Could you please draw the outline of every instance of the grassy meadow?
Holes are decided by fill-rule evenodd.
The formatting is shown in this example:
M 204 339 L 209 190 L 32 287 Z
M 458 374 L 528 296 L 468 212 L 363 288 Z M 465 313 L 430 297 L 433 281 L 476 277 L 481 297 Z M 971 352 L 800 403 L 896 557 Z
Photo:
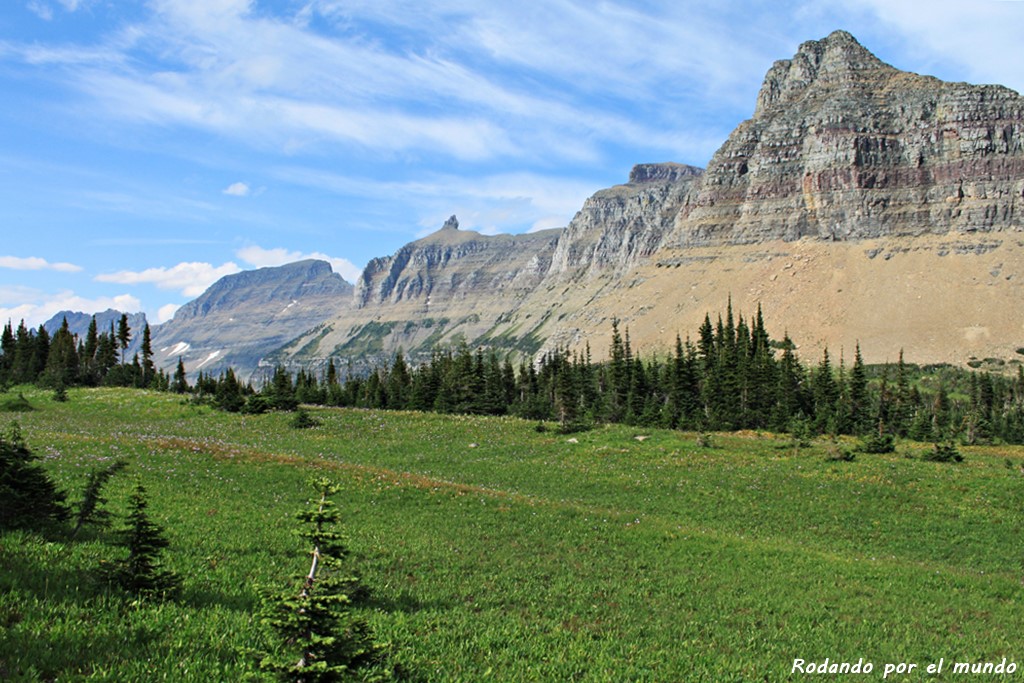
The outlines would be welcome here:
M 171 602 L 136 601 L 97 582 L 95 568 L 118 552 L 107 530 L 88 530 L 74 542 L 21 531 L 0 534 L 0 680 L 233 681 L 244 678 L 265 635 L 253 615 L 261 585 L 282 588 L 309 564 L 292 515 L 314 494 L 306 480 L 322 472 L 344 484 L 338 502 L 356 567 L 374 596 L 364 615 L 410 681 L 773 681 L 832 678 L 792 672 L 794 660 L 873 663 L 874 671 L 860 680 L 882 680 L 885 663 L 917 663 L 918 669 L 885 680 L 955 680 L 952 662 L 1024 662 L 1024 573 L 1024 449 L 1016 447 L 961 448 L 965 462 L 947 465 L 911 458 L 929 446 L 902 442 L 894 455 L 858 455 L 853 462 L 827 460 L 828 442 L 797 449 L 787 436 L 755 433 L 713 434 L 713 448 L 702 447 L 695 434 L 612 426 L 570 436 L 536 430 L 536 423 L 515 419 L 341 409 L 309 409 L 322 424 L 303 431 L 290 427 L 291 414 L 244 416 L 188 405 L 175 395 L 116 389 L 71 389 L 68 403 L 53 402 L 49 392 L 24 389 L 33 411 L 0 414 L 0 427 L 17 420 L 29 445 L 75 503 L 89 471 L 122 456 L 131 464 L 104 489 L 116 528 L 136 481 L 147 488 L 151 518 L 164 527 L 171 544 L 163 560 L 185 580 L 180 598 Z M 941 675 L 924 671 L 942 658 Z

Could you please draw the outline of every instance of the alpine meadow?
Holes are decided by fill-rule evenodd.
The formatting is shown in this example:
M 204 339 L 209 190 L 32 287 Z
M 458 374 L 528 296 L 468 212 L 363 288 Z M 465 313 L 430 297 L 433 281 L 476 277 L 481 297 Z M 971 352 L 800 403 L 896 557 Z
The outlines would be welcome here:
M 709 435 L 611 425 L 566 437 L 518 418 L 309 407 L 318 426 L 298 430 L 287 411 L 243 416 L 192 404 L 171 393 L 112 388 L 68 390 L 68 401 L 52 401 L 51 393 L 26 388 L 22 396 L 34 409 L 12 415 L 48 473 L 73 501 L 88 472 L 121 458 L 130 464 L 103 489 L 113 517 L 125 516 L 136 483 L 146 487 L 151 518 L 166 530 L 165 566 L 183 579 L 177 596 L 169 600 L 146 599 L 109 587 L 96 570 L 118 555 L 110 527 L 91 528 L 71 541 L 57 528 L 3 531 L 0 666 L 6 680 L 236 680 L 259 669 L 256 655 L 272 637 L 257 618 L 261 589 L 286 590 L 310 565 L 292 515 L 316 495 L 306 480 L 326 476 L 342 484 L 335 499 L 350 552 L 346 560 L 368 594 L 356 609 L 388 656 L 387 672 L 401 680 L 788 680 L 794 660 L 870 660 L 880 674 L 883 662 L 994 661 L 1015 657 L 1022 620 L 1018 533 L 1024 520 L 1024 448 L 1007 446 L 961 447 L 963 463 L 924 460 L 931 447 L 907 441 L 890 454 L 858 454 L 853 461 L 829 456 L 847 440 L 817 439 L 802 445 L 789 436 L 747 431 Z

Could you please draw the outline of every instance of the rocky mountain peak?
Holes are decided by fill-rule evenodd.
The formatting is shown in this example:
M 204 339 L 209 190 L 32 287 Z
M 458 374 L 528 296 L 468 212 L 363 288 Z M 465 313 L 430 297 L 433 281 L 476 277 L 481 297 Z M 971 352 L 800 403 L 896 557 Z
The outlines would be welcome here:
M 817 85 L 830 88 L 854 85 L 868 72 L 881 70 L 895 72 L 894 68 L 884 63 L 863 46 L 848 32 L 839 30 L 822 39 L 803 42 L 792 59 L 777 61 L 767 74 L 757 99 L 755 117 L 777 105 L 784 104 L 805 95 L 812 86 Z
M 810 237 L 832 241 L 907 235 L 1009 231 L 1024 227 L 1024 100 L 1008 88 L 947 82 L 897 69 L 880 61 L 846 32 L 836 32 L 821 40 L 804 43 L 792 59 L 776 62 L 766 76 L 754 116 L 740 125 L 713 157 L 701 181 L 697 200 L 683 208 L 675 222 L 678 245 L 737 244 Z
M 455 214 L 449 217 L 443 225 L 441 229 L 444 230 L 459 230 L 459 222 Z

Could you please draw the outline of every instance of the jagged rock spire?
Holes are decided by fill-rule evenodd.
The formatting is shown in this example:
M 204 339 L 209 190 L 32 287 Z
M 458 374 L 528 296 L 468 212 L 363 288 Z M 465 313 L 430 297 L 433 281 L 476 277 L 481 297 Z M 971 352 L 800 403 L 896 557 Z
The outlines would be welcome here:
M 442 230 L 459 230 L 459 222 L 456 216 L 454 214 L 448 218 L 442 227 Z

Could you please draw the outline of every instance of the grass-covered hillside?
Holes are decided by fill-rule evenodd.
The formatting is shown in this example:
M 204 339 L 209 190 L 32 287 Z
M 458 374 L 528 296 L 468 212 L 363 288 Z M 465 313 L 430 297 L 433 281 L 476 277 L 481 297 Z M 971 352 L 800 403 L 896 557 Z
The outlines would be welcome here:
M 308 550 L 296 535 L 294 515 L 313 494 L 306 480 L 324 472 L 344 486 L 337 496 L 351 557 L 372 597 L 360 610 L 404 677 L 424 681 L 776 681 L 809 677 L 792 671 L 794 661 L 872 661 L 878 681 L 887 662 L 918 663 L 908 680 L 949 680 L 953 662 L 1024 661 L 1019 635 L 1024 629 L 1021 535 L 1024 527 L 1024 448 L 961 448 L 963 463 L 937 463 L 917 458 L 933 447 L 900 442 L 896 453 L 836 458 L 853 444 L 820 442 L 798 449 L 789 437 L 746 433 L 704 435 L 613 426 L 568 436 L 516 419 L 342 409 L 311 409 L 320 426 L 293 429 L 293 414 L 236 415 L 189 405 L 175 395 L 116 389 L 71 389 L 68 402 L 53 402 L 49 392 L 26 389 L 29 411 L 0 413 L 1 427 L 17 420 L 27 443 L 74 504 L 90 471 L 121 457 L 130 464 L 103 489 L 113 528 L 89 528 L 70 542 L 63 533 L 13 531 L 0 534 L 0 680 L 234 681 L 254 669 L 251 652 L 264 646 L 267 637 L 255 615 L 261 586 L 281 589 L 309 567 Z M 180 595 L 172 601 L 138 600 L 100 582 L 96 569 L 120 551 L 112 539 L 138 482 L 147 490 L 150 517 L 166 531 L 165 565 L 183 578 Z M 923 671 L 942 657 L 946 668 L 939 677 Z

